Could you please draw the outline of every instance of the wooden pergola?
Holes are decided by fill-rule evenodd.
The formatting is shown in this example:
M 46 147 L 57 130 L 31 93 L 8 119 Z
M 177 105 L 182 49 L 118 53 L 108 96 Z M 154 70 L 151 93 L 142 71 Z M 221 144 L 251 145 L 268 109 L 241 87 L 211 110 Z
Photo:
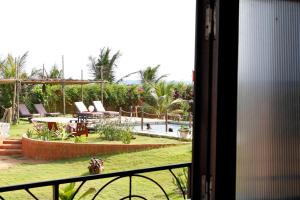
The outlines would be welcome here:
M 62 92 L 63 98 L 62 96 L 63 104 L 63 114 L 66 114 L 65 107 L 65 93 L 64 86 L 67 85 L 81 85 L 94 83 L 95 84 L 100 84 L 101 86 L 101 99 L 103 103 L 103 89 L 104 83 L 107 83 L 107 81 L 101 80 L 86 80 L 66 79 L 0 79 L 0 84 L 13 84 L 15 85 L 14 89 L 13 100 L 13 107 L 12 111 L 13 119 L 17 119 L 19 118 L 19 114 L 18 110 L 19 104 L 20 86 L 25 84 L 34 85 L 41 85 L 46 84 L 57 85 L 61 85 L 62 87 Z M 81 97 L 83 100 L 83 89 L 81 86 Z

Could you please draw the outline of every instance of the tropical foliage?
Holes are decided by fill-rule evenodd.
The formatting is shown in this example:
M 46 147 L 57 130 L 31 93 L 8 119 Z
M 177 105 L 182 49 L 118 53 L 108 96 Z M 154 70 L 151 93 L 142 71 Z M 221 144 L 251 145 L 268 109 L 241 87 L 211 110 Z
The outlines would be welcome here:
M 152 67 L 150 66 L 144 69 L 134 72 L 132 72 L 124 76 L 117 81 L 117 83 L 121 82 L 122 81 L 126 78 L 131 76 L 135 74 L 138 74 L 140 78 L 141 83 L 144 84 L 155 84 L 162 80 L 164 78 L 168 76 L 167 74 L 162 75 L 160 76 L 158 75 L 158 71 L 160 67 L 160 65 L 156 65 L 158 66 Z
M 33 68 L 30 75 L 30 78 L 35 79 L 41 79 L 45 78 L 46 79 L 50 78 L 51 79 L 55 79 L 62 78 L 62 70 L 59 70 L 57 65 L 55 63 L 51 68 L 49 72 L 46 71 L 48 70 L 43 69 L 39 69 Z
M 107 47 L 105 48 L 100 49 L 100 53 L 98 58 L 91 56 L 89 58 L 90 63 L 88 65 L 89 68 L 91 73 L 95 79 L 95 80 L 99 80 L 103 79 L 109 81 L 109 82 L 113 82 L 115 79 L 114 71 L 117 66 L 117 62 L 121 55 L 119 51 L 112 55 L 111 54 L 111 49 Z M 103 78 L 102 76 L 103 74 Z
M 182 171 L 178 172 L 176 175 L 177 179 L 176 180 L 173 176 L 173 184 L 177 187 L 176 190 L 179 193 L 183 192 L 183 196 L 185 197 L 187 196 L 188 182 L 188 170 L 187 168 L 183 168 Z M 182 192 L 181 190 L 182 188 Z
M 15 78 L 15 76 L 18 68 L 20 78 L 27 78 L 25 71 L 24 67 L 25 69 L 26 60 L 28 56 L 28 51 L 21 56 L 15 58 L 12 54 L 8 54 L 8 55 L 4 60 L 0 60 L 0 78 Z
M 125 144 L 129 144 L 131 142 L 132 136 L 132 128 L 129 124 L 119 123 L 121 122 L 107 121 L 103 121 L 103 123 L 99 123 L 96 128 L 96 133 L 97 131 L 100 136 L 100 137 L 104 137 L 105 140 L 114 141 L 121 141 Z
M 158 72 L 160 65 L 156 65 L 158 66 L 152 67 L 150 66 L 145 69 L 140 71 L 140 75 L 141 81 L 143 84 L 148 83 L 157 83 L 162 79 L 168 76 L 166 75 L 168 74 L 165 74 L 160 76 L 159 77 Z
M 142 84 L 134 85 L 130 85 L 110 83 L 104 85 L 103 94 L 104 105 L 107 110 L 112 110 L 119 111 L 120 106 L 124 110 L 128 111 L 135 106 L 142 106 L 144 110 L 160 117 L 166 113 L 178 113 L 185 116 L 190 109 L 188 101 L 192 99 L 193 95 L 193 89 L 191 84 L 170 82 L 161 81 L 167 74 L 159 75 L 159 71 L 160 65 L 152 67 L 150 66 L 144 69 L 128 74 L 139 74 Z M 49 113 L 57 111 L 62 112 L 63 108 L 62 102 L 62 90 L 60 85 L 22 85 L 21 89 L 20 102 L 25 103 L 31 112 L 34 112 L 33 104 L 38 103 L 43 103 Z M 55 64 L 49 72 L 38 69 L 32 69 L 31 73 L 27 75 L 24 69 L 28 52 L 16 58 L 10 54 L 5 58 L 0 60 L 0 78 L 14 78 L 18 68 L 20 78 L 32 78 L 34 79 L 49 78 L 53 79 L 62 77 L 62 73 Z M 94 100 L 102 100 L 102 95 L 101 87 L 96 84 L 83 85 L 83 91 L 80 85 L 65 86 L 66 108 L 67 113 L 75 113 L 74 102 L 83 100 L 86 105 L 91 105 Z M 111 48 L 101 48 L 99 58 L 94 58 L 90 57 L 90 63 L 89 67 L 96 80 L 101 78 L 101 69 L 102 67 L 103 79 L 113 82 L 114 78 L 114 71 L 117 61 L 121 55 L 119 51 L 112 55 Z M 14 84 L 0 85 L 0 105 L 7 108 L 12 106 Z
M 62 200 L 72 200 L 76 194 L 77 188 L 75 188 L 76 183 L 70 183 L 63 187 L 59 188 L 59 199 Z M 77 199 L 83 199 L 87 196 L 96 192 L 96 189 L 94 188 L 89 188 Z
M 144 109 L 149 112 L 154 113 L 159 117 L 162 117 L 166 113 L 170 113 L 173 111 L 177 110 L 178 113 L 178 108 L 180 108 L 180 103 L 181 105 L 184 101 L 184 100 L 180 98 L 175 99 L 173 96 L 174 88 L 174 84 L 161 81 L 153 86 L 151 85 L 147 85 L 149 86 L 145 87 L 148 92 L 148 95 L 143 105 Z
M 10 54 L 9 53 L 5 59 L 0 59 L 0 78 L 3 79 L 8 79 L 15 78 L 18 69 L 19 74 L 18 72 L 20 78 L 27 78 L 27 76 L 25 72 L 25 68 L 26 60 L 28 56 L 28 51 L 21 56 L 15 58 L 14 56 Z M 6 108 L 11 107 L 13 103 L 13 97 L 14 85 L 12 84 L 3 84 L 5 85 L 0 85 L 0 105 Z

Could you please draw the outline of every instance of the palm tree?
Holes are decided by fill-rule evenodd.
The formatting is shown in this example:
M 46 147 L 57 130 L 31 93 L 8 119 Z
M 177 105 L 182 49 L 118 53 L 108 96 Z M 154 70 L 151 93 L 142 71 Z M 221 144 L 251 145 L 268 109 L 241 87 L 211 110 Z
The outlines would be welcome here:
M 15 78 L 17 70 L 18 69 L 19 74 L 19 78 L 23 79 L 27 78 L 27 75 L 24 69 L 27 57 L 28 57 L 28 51 L 21 56 L 15 58 L 10 54 L 4 59 L 0 61 L 0 78 L 3 79 Z M 14 86 L 9 84 L 10 85 L 0 85 L 0 104 L 5 107 L 11 107 L 12 105 Z
M 41 79 L 45 78 L 56 79 L 62 78 L 62 70 L 59 70 L 56 64 L 54 64 L 51 68 L 49 72 L 48 73 L 45 69 L 43 72 L 43 69 L 39 69 L 33 68 L 30 75 L 30 78 L 37 79 Z
M 178 105 L 179 105 L 185 100 L 179 99 L 181 98 L 177 99 L 174 100 L 172 96 L 174 84 L 161 81 L 153 86 L 149 85 L 146 85 L 145 90 L 146 88 L 146 92 L 150 95 L 146 98 L 146 102 L 144 102 L 143 107 L 145 110 L 155 114 L 159 117 L 163 116 L 166 112 L 171 113 L 175 110 L 178 110 Z
M 15 78 L 16 72 L 18 67 L 18 69 L 20 78 L 26 78 L 27 76 L 26 72 L 24 70 L 25 65 L 27 57 L 28 57 L 28 52 L 27 52 L 23 54 L 23 55 L 16 58 L 15 58 L 10 54 L 8 54 L 7 58 L 1 61 L 0 62 L 0 77 L 4 79 L 7 78 Z
M 167 77 L 167 74 L 162 75 L 158 77 L 158 70 L 160 66 L 161 65 L 156 65 L 158 66 L 152 67 L 150 66 L 145 69 L 140 71 L 141 82 L 144 83 L 157 83 L 163 78 Z
M 90 71 L 96 80 L 104 79 L 110 82 L 113 82 L 115 78 L 114 73 L 114 68 L 117 66 L 116 63 L 120 56 L 121 56 L 120 51 L 119 51 L 111 56 L 111 49 L 107 47 L 105 48 L 100 49 L 100 54 L 98 58 L 97 58 L 90 56 L 89 59 L 90 63 L 88 65 Z M 101 71 L 101 67 L 102 69 L 102 74 Z M 103 77 L 100 76 L 103 75 Z
M 49 75 L 47 74 L 49 78 L 54 78 L 56 79 L 63 78 L 62 75 L 62 70 L 59 70 L 56 64 L 54 64 L 50 70 Z
M 158 76 L 158 72 L 160 65 L 156 65 L 158 66 L 152 67 L 150 66 L 142 70 L 136 71 L 128 74 L 124 76 L 117 81 L 117 83 L 123 80 L 123 79 L 135 74 L 139 74 L 140 78 L 142 84 L 155 84 L 157 83 L 164 78 L 168 76 L 169 75 L 165 74 L 160 76 Z

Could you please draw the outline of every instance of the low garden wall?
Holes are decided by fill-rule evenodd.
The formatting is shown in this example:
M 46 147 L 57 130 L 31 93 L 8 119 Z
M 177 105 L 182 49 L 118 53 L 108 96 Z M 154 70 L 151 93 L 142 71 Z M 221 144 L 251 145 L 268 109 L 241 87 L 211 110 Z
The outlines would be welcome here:
M 22 146 L 23 156 L 33 159 L 38 160 L 55 160 L 73 158 L 83 156 L 88 156 L 104 154 L 111 153 L 116 153 L 129 152 L 141 150 L 171 146 L 178 145 L 176 144 L 100 144 L 78 143 L 57 142 L 53 141 L 43 141 L 31 139 L 23 135 L 22 142 Z

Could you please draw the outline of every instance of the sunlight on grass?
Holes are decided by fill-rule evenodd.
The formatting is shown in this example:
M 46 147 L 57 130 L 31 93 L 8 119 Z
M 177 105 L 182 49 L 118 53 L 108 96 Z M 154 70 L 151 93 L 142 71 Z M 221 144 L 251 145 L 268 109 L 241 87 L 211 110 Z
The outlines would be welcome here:
M 19 123 L 15 125 L 11 125 L 9 133 L 9 138 L 12 139 L 19 139 L 21 138 L 23 134 L 25 134 L 28 129 L 32 128 L 33 125 L 27 121 L 21 120 L 19 120 Z
M 39 164 L 20 164 L 6 170 L 0 171 L 0 186 L 10 185 L 56 179 L 78 176 L 87 172 L 90 157 L 84 157 L 75 159 L 55 161 Z M 191 144 L 172 147 L 129 153 L 100 155 L 96 157 L 104 159 L 105 173 L 127 170 L 158 166 L 191 161 Z M 149 199 L 163 199 L 161 191 L 152 183 L 147 180 L 136 177 L 133 178 L 134 184 L 133 191 L 137 194 L 144 194 Z M 118 199 L 116 195 L 128 195 L 128 178 L 124 178 L 109 186 L 99 197 L 99 199 Z M 179 199 L 176 188 L 172 182 L 171 173 L 167 172 L 158 172 L 145 174 L 159 182 L 173 198 L 171 199 Z M 81 192 L 83 193 L 86 188 L 93 187 L 99 189 L 101 185 L 105 184 L 109 179 L 100 179 L 102 180 L 90 181 L 85 184 Z M 11 199 L 12 197 L 15 199 L 26 199 L 30 197 L 22 191 L 18 191 L 13 193 L 1 194 L 4 198 Z M 49 199 L 51 195 L 51 189 L 46 188 L 33 189 L 39 197 L 43 199 Z

